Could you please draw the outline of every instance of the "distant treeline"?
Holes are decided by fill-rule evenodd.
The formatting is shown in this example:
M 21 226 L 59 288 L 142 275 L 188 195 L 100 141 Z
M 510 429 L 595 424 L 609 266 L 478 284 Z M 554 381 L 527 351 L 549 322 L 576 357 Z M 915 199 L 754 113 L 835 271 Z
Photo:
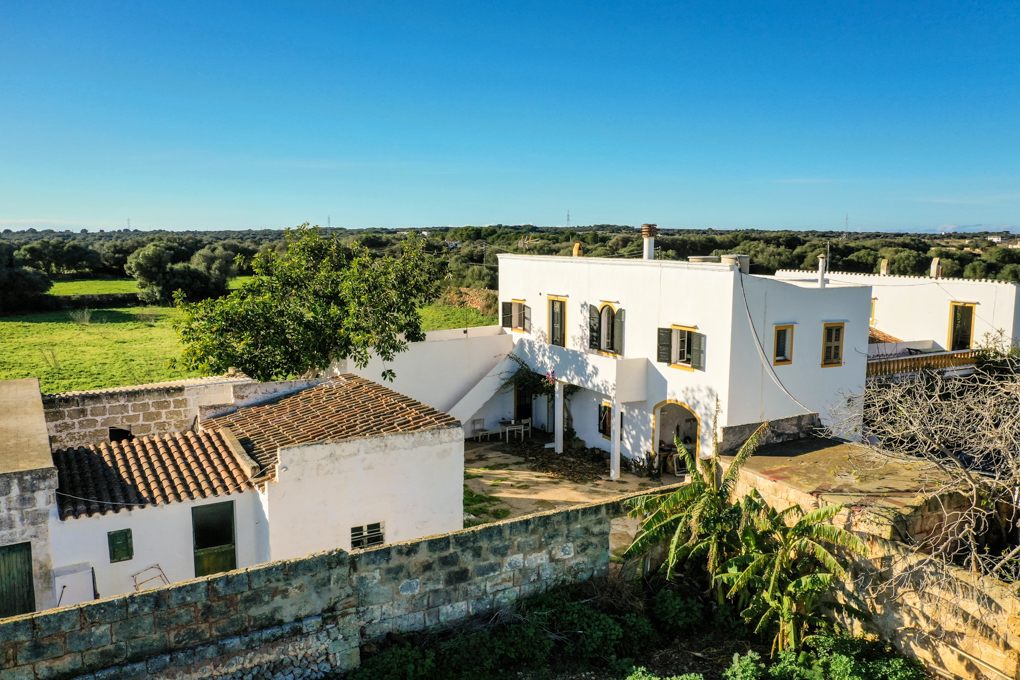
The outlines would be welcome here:
M 33 297 L 46 293 L 53 278 L 135 277 L 143 302 L 169 305 L 174 290 L 182 289 L 191 300 L 225 294 L 228 277 L 250 273 L 250 261 L 257 253 L 286 247 L 283 230 L 203 231 L 152 231 L 126 230 L 79 232 L 30 229 L 16 232 L 7 229 L 0 233 L 0 312 L 31 309 Z M 941 257 L 943 276 L 1020 281 L 1020 250 L 995 244 L 988 238 L 1004 236 L 998 233 L 958 234 L 852 233 L 816 231 L 708 230 L 660 230 L 656 240 L 658 258 L 681 260 L 693 255 L 750 254 L 753 273 L 771 274 L 778 269 L 815 269 L 820 253 L 827 253 L 831 271 L 877 272 L 882 259 L 889 259 L 890 274 L 927 275 L 932 257 Z M 544 255 L 571 255 L 575 243 L 581 242 L 585 257 L 641 258 L 642 242 L 639 228 L 620 225 L 597 225 L 570 228 L 523 225 L 492 225 L 403 230 L 364 230 L 322 229 L 348 242 L 357 241 L 377 254 L 399 255 L 404 238 L 425 238 L 427 250 L 444 262 L 449 286 L 493 289 L 498 287 L 497 257 L 498 253 L 528 253 Z

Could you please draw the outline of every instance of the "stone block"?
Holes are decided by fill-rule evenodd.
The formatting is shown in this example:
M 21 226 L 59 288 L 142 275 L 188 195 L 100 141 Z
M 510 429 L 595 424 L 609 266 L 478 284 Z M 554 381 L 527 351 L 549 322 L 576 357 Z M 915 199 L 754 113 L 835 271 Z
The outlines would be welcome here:
M 566 543 L 564 544 L 553 547 L 550 551 L 552 559 L 557 560 L 565 560 L 574 556 L 574 548 L 573 543 Z
M 524 564 L 524 554 L 514 554 L 506 558 L 503 563 L 503 571 L 509 571 L 523 568 Z
M 171 408 L 171 400 L 155 400 L 149 403 L 152 409 L 157 410 L 163 411 Z
M 149 411 L 142 414 L 142 423 L 154 423 L 162 420 L 163 416 L 161 412 L 157 411 Z
M 393 588 L 388 585 L 373 584 L 375 585 L 367 585 L 359 589 L 359 605 L 364 606 L 375 604 L 382 604 L 392 601 L 394 598 Z
M 218 645 L 213 644 L 197 647 L 195 650 L 195 660 L 196 662 L 208 660 L 214 658 L 218 655 Z
M 465 567 L 463 568 L 453 569 L 446 572 L 445 571 L 443 580 L 444 586 L 448 588 L 454 586 L 467 582 L 470 578 L 470 569 Z
M 87 410 L 84 408 L 73 408 L 67 409 L 64 413 L 64 417 L 69 420 L 78 420 L 87 416 Z
M 148 636 L 136 638 L 128 642 L 130 658 L 145 658 L 157 654 L 164 653 L 169 651 L 169 642 L 165 634 L 157 634 Z
M 10 668 L 2 671 L 2 676 L 3 680 L 35 680 L 36 677 L 33 666 L 22 666 L 24 667 Z M 80 678 L 77 680 L 85 680 L 84 678 Z
M 283 583 L 287 580 L 287 562 L 275 562 L 253 567 L 246 570 L 248 574 L 249 586 L 252 590 L 272 585 Z
M 135 617 L 164 609 L 166 605 L 162 592 L 156 591 L 144 591 L 126 596 L 128 617 Z
M 454 552 L 445 554 L 439 556 L 437 560 L 437 564 L 440 569 L 447 569 L 459 566 L 460 564 L 460 557 L 459 553 Z
M 301 621 L 301 628 L 303 633 L 310 634 L 318 631 L 322 628 L 323 620 L 321 616 L 315 616 L 311 617 L 307 617 Z
M 146 669 L 149 674 L 153 674 L 158 673 L 170 667 L 171 663 L 171 654 L 161 654 L 147 660 L 146 665 Z
M 487 562 L 477 565 L 475 568 L 475 578 L 483 578 L 501 572 L 501 566 L 499 562 Z
M 234 636 L 219 641 L 218 645 L 219 647 L 219 654 L 224 655 L 239 651 L 244 648 L 242 636 Z
M 519 588 L 513 588 L 497 592 L 493 597 L 493 607 L 500 608 L 512 605 L 519 599 L 520 593 Z
M 60 633 L 67 633 L 80 630 L 80 617 L 78 608 L 65 609 L 46 611 L 35 614 L 33 618 L 25 621 L 30 630 L 33 619 L 35 624 L 35 635 L 40 638 L 46 637 Z M 0 641 L 6 641 L 4 633 L 5 626 L 0 626 Z M 29 637 L 20 639 L 30 639 L 31 633 Z
M 117 404 L 108 406 L 108 415 L 112 416 L 119 415 L 124 415 L 129 413 L 130 409 L 128 405 L 124 404 Z
M 461 601 L 442 606 L 439 614 L 440 622 L 446 623 L 466 617 L 468 614 L 468 602 Z
M 492 593 L 514 587 L 514 573 L 502 573 L 502 574 L 489 578 L 486 582 L 485 588 L 488 593 Z
M 131 413 L 136 414 L 145 413 L 150 411 L 150 404 L 143 402 L 137 402 L 131 404 Z
M 129 648 L 127 644 L 123 642 L 118 642 L 108 646 L 83 652 L 82 657 L 84 665 L 88 670 L 96 670 L 122 663 L 128 658 Z
M 172 407 L 175 409 L 185 409 L 190 407 L 190 400 L 187 398 L 176 398 L 172 400 Z
M 46 614 L 30 617 L 24 617 L 4 619 L 0 619 L 0 644 L 27 641 L 32 639 L 34 634 L 33 620 L 37 620 Z M 77 618 L 77 610 L 66 610 L 75 612 L 75 618 Z
M 167 595 L 168 604 L 173 607 L 203 601 L 208 599 L 208 582 L 204 580 L 173 586 L 170 590 L 166 591 Z
M 525 566 L 529 568 L 535 568 L 542 564 L 549 562 L 549 553 L 546 551 L 541 551 L 526 556 L 525 561 Z
M 164 412 L 164 418 L 168 420 L 175 421 L 182 419 L 184 415 L 183 411 L 171 409 Z
M 392 559 L 392 550 L 386 546 L 385 548 L 365 549 L 357 558 L 358 563 L 370 567 L 380 567 L 384 565 L 389 564 Z
M 550 563 L 540 565 L 538 572 L 539 572 L 539 580 L 547 580 L 554 579 L 561 575 L 559 567 L 556 564 Z
M 451 545 L 451 540 L 449 536 L 443 536 L 431 539 L 429 539 L 425 544 L 426 549 L 429 554 L 439 554 L 449 552 Z
M 410 612 L 409 601 L 405 599 L 401 599 L 394 602 L 382 604 L 381 607 L 381 614 L 380 619 L 383 620 L 395 618 L 405 615 Z
M 64 419 L 63 413 L 57 410 L 46 410 L 44 413 L 44 419 L 47 423 L 58 422 Z
M 220 637 L 234 635 L 243 632 L 246 628 L 246 618 L 242 613 L 212 624 L 212 633 L 214 637 Z
M 114 623 L 112 630 L 113 641 L 124 641 L 155 634 L 154 615 L 147 615 L 130 618 Z
M 197 624 L 175 630 L 169 633 L 168 638 L 172 648 L 181 648 L 193 646 L 199 643 L 208 641 L 211 637 L 211 633 L 209 625 L 205 624 Z
M 477 598 L 486 594 L 485 584 L 484 581 L 470 581 L 460 585 L 457 589 L 457 600 L 468 600 Z
M 433 608 L 443 606 L 452 603 L 453 599 L 453 590 L 437 590 L 429 593 L 428 602 L 428 606 Z
M 399 593 L 402 595 L 416 595 L 420 590 L 420 586 L 421 584 L 419 579 L 415 578 L 416 579 L 409 579 L 400 584 L 399 589 Z
M 50 637 L 48 638 L 31 640 L 24 644 L 19 650 L 17 656 L 17 663 L 20 665 L 36 663 L 43 660 L 55 658 L 62 656 L 65 652 L 63 639 L 57 637 Z
M 140 679 L 147 677 L 147 663 L 143 661 L 125 665 L 121 669 L 120 680 L 131 680 Z
M 504 559 L 509 555 L 510 549 L 509 544 L 500 542 L 502 543 L 497 543 L 486 546 L 487 552 L 490 558 Z
M 469 613 L 472 615 L 476 615 L 491 610 L 493 607 L 494 598 L 490 595 L 485 597 L 477 598 L 469 601 Z
M 77 653 L 72 653 L 57 658 L 46 660 L 36 664 L 35 668 L 36 676 L 39 680 L 48 680 L 51 678 L 64 678 L 83 670 L 83 664 L 82 655 Z
M 248 573 L 241 571 L 239 572 L 229 572 L 225 574 L 214 577 L 209 580 L 211 591 L 214 596 L 223 596 L 240 593 L 249 589 Z
M 237 604 L 240 609 L 249 609 L 269 605 L 273 600 L 273 594 L 270 588 L 263 588 L 256 590 L 252 590 L 242 593 L 237 596 Z
M 425 622 L 426 626 L 434 626 L 439 624 L 439 607 L 428 609 L 425 613 Z
M 66 433 L 75 430 L 76 426 L 76 422 L 72 421 L 66 421 L 62 422 L 58 422 L 53 426 L 53 430 L 57 433 Z
M 121 421 L 125 424 L 129 424 L 133 425 L 141 422 L 141 414 L 128 414 L 122 416 Z M 135 429 L 133 427 L 131 432 L 135 433 Z
M 195 614 L 193 608 L 177 608 L 154 613 L 154 619 L 155 629 L 161 631 L 188 625 L 192 624 L 195 619 Z
M 111 636 L 111 624 L 103 624 L 88 627 L 83 630 L 69 633 L 66 638 L 66 644 L 68 652 L 79 652 L 87 650 L 95 649 L 109 645 L 112 641 Z
M 99 417 L 108 415 L 108 407 L 104 405 L 94 406 L 89 408 L 89 417 Z

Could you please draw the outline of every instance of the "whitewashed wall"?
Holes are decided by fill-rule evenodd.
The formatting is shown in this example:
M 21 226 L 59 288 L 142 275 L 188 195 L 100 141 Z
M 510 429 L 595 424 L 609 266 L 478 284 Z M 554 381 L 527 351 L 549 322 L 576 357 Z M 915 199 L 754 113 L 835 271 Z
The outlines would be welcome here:
M 932 340 L 942 349 L 948 346 L 951 302 L 976 303 L 974 335 L 975 343 L 980 343 L 986 334 L 1001 330 L 1005 332 L 1007 340 L 1020 339 L 1020 318 L 1017 314 L 1018 285 L 1010 282 L 948 278 L 934 279 L 912 276 L 882 276 L 874 274 L 862 274 L 831 272 L 826 277 L 833 285 L 863 285 L 872 287 L 872 297 L 876 298 L 875 315 L 875 327 L 904 341 Z M 810 272 L 781 270 L 776 275 L 777 279 L 788 280 L 811 278 Z M 868 307 L 866 319 L 871 319 Z
M 287 559 L 333 548 L 350 549 L 350 527 L 379 522 L 385 523 L 385 541 L 389 543 L 457 530 L 463 527 L 463 493 L 464 431 L 456 427 L 340 442 L 297 446 L 281 449 L 276 482 L 267 485 L 272 560 Z
M 55 572 L 59 574 L 69 566 L 86 564 L 95 569 L 96 585 L 101 598 L 135 591 L 132 574 L 158 564 L 172 583 L 194 578 L 194 552 L 191 511 L 194 507 L 228 501 L 234 501 L 237 566 L 243 568 L 263 561 L 258 554 L 267 554 L 268 526 L 256 491 L 248 491 L 211 498 L 153 506 L 75 519 L 59 520 L 56 509 L 51 511 L 50 528 Z M 91 598 L 91 583 L 85 588 L 81 569 L 56 578 L 56 589 L 59 596 L 62 585 L 68 585 L 60 606 L 66 606 Z M 115 563 L 110 563 L 107 533 L 131 528 L 134 551 L 134 559 Z

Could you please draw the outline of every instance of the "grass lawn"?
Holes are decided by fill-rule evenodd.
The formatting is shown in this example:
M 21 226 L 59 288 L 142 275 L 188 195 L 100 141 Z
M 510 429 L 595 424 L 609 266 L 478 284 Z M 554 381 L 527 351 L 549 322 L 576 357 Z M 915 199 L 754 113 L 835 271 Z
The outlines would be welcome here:
M 180 347 L 171 323 L 177 312 L 173 308 L 153 307 L 128 307 L 92 311 L 90 324 L 72 322 L 71 312 L 65 311 L 0 318 L 0 380 L 38 377 L 44 393 L 103 388 L 197 377 L 198 373 L 167 368 L 169 360 L 179 356 Z M 497 320 L 471 309 L 432 306 L 422 309 L 424 329 L 431 330 L 494 324 Z
M 135 279 L 131 278 L 118 279 L 70 280 L 54 282 L 49 294 L 59 296 L 90 295 L 122 293 L 134 293 L 138 292 Z M 237 288 L 252 278 L 248 276 L 239 276 L 230 280 L 229 285 L 231 289 Z

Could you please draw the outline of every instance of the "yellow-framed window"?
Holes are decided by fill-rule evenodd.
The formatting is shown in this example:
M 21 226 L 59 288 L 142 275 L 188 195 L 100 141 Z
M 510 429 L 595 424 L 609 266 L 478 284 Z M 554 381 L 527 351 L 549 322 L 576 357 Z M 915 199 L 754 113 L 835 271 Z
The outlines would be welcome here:
M 599 433 L 606 439 L 612 439 L 612 403 L 604 400 L 599 407 L 598 415 L 599 419 L 598 428 Z
M 822 367 L 828 367 L 841 366 L 843 362 L 843 347 L 845 323 L 825 323 L 823 331 L 823 340 Z
M 548 342 L 553 345 L 565 347 L 567 320 L 567 299 L 561 297 L 549 296 L 548 301 Z
M 975 303 L 957 302 L 951 302 L 950 307 L 949 338 L 947 346 L 950 351 L 967 350 L 973 347 L 974 324 L 976 309 Z
M 774 340 L 774 365 L 786 365 L 792 363 L 793 351 L 794 325 L 778 325 L 775 327 Z
M 876 312 L 876 308 L 877 298 L 872 297 L 871 302 L 871 314 L 869 323 L 872 327 L 875 325 Z

